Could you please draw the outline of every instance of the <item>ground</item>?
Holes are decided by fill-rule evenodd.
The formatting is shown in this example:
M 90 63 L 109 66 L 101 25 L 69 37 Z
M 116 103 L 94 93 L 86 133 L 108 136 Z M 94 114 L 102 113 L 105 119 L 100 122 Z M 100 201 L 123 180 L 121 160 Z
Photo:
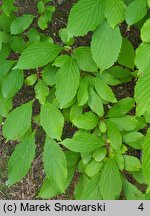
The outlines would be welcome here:
M 10 188 L 5 185 L 7 178 L 7 162 L 9 157 L 14 149 L 14 148 L 17 143 L 11 142 L 6 143 L 4 137 L 3 139 L 1 131 L 0 133 L 0 143 L 1 141 L 0 148 L 0 199 L 37 199 L 37 195 L 40 187 L 44 178 L 44 174 L 42 162 L 42 154 L 44 137 L 42 132 L 39 130 L 37 141 L 37 149 L 36 158 L 33 163 L 31 170 L 28 174 L 21 182 Z M 54 0 L 54 4 L 56 7 L 56 11 L 54 15 L 52 23 L 49 25 L 48 29 L 43 32 L 52 37 L 56 43 L 61 43 L 61 42 L 58 36 L 58 32 L 61 28 L 66 26 L 67 22 L 67 18 L 71 7 L 77 0 L 65 0 L 62 4 L 58 4 L 58 0 Z M 37 0 L 17 0 L 16 4 L 20 10 L 16 13 L 19 16 L 25 13 L 31 13 L 37 16 L 37 11 L 36 6 Z M 118 99 L 120 99 L 129 96 L 133 96 L 135 82 L 134 80 L 129 83 L 115 87 L 113 89 Z M 14 100 L 14 108 L 27 101 L 28 101 L 34 97 L 34 93 L 33 89 L 28 87 L 24 86 L 22 90 L 17 94 Z M 135 48 L 139 45 L 140 41 L 139 32 L 136 28 L 132 28 L 130 31 L 126 31 L 126 25 L 124 22 L 120 27 L 123 35 L 129 38 Z M 73 199 L 73 194 L 74 188 L 77 181 L 78 175 L 76 174 L 72 182 L 70 187 L 66 193 L 55 198 L 57 199 Z M 85 37 L 80 37 L 76 39 L 75 46 L 84 45 L 90 45 L 91 35 L 90 33 Z M 67 137 L 72 136 L 74 130 L 70 125 L 66 124 L 64 132 Z M 38 103 L 34 108 L 34 114 L 37 114 L 39 111 Z M 11 56 L 11 58 L 16 58 L 16 56 Z

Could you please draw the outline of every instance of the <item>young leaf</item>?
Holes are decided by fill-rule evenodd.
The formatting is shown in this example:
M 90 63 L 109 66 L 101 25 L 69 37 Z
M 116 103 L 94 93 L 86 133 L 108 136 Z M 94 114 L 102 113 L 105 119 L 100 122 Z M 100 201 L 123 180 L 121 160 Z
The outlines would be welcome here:
M 102 172 L 100 182 L 100 187 L 101 193 L 103 197 L 104 200 L 112 200 L 119 196 L 121 192 L 122 187 L 122 183 L 120 173 L 113 159 L 108 159 Z
M 102 101 L 98 94 L 91 88 L 90 87 L 90 91 L 88 103 L 89 106 L 92 110 L 94 112 L 101 117 L 104 115 L 104 110 Z
M 147 4 L 146 0 L 133 0 L 135 1 L 131 2 L 127 8 L 126 13 L 126 20 L 128 24 L 128 25 L 132 25 L 138 22 L 139 21 L 146 15 L 147 11 Z
M 5 98 L 9 98 L 15 95 L 21 88 L 23 84 L 23 77 L 24 79 L 23 71 L 21 70 L 12 70 L 10 74 L 7 75 L 2 84 L 2 93 L 4 97 Z
M 43 158 L 44 164 L 44 168 L 48 178 L 50 179 L 52 178 L 54 182 L 55 182 L 57 186 L 60 190 L 62 192 L 66 191 L 65 190 L 65 183 L 67 176 L 67 164 L 64 152 L 60 149 L 59 145 L 53 140 L 52 139 L 47 137 L 46 140 L 44 148 L 44 153 Z
M 83 77 L 80 82 L 80 83 L 78 91 L 77 96 L 78 105 L 81 106 L 85 105 L 87 102 L 89 97 L 88 86 L 89 88 L 88 84 L 88 80 L 87 77 Z
M 16 62 L 9 60 L 0 60 L 0 83 L 1 83 L 7 74 L 14 64 Z
M 105 157 L 107 153 L 107 152 L 106 148 L 102 147 L 104 148 L 101 148 L 95 151 L 93 155 L 93 159 L 94 158 L 96 162 L 101 162 Z
M 132 156 L 124 155 L 125 165 L 125 170 L 130 171 L 137 171 L 141 168 L 141 164 L 139 160 L 140 159 L 136 159 L 138 158 Z
M 35 155 L 35 133 L 33 133 L 33 134 L 24 140 L 19 144 L 16 146 L 15 150 L 12 154 L 8 162 L 8 180 L 7 184 L 10 185 L 12 185 L 21 180 L 27 173 L 28 172 Z
M 143 200 L 144 198 L 144 194 L 142 194 L 142 192 L 138 190 L 135 186 L 126 180 L 127 179 L 122 178 L 123 186 L 123 190 L 125 195 L 128 201 L 129 200 Z
M 97 92 L 102 99 L 106 101 L 111 102 L 113 103 L 117 101 L 114 94 L 112 90 L 104 81 L 100 79 L 95 78 L 94 77 L 93 82 L 95 86 L 95 88 Z
M 75 4 L 72 8 L 69 16 L 68 27 L 68 33 L 70 37 L 75 36 L 81 36 L 85 35 L 90 31 L 92 31 L 96 29 L 96 28 L 100 23 L 103 19 L 104 3 L 104 1 L 102 0 L 80 0 L 79 2 Z
M 139 132 L 134 131 L 136 132 L 131 132 L 124 135 L 123 138 L 123 142 L 124 142 L 130 146 L 136 149 L 142 149 L 145 138 L 143 134 Z
M 4 13 L 8 16 L 10 15 L 10 14 L 13 10 L 13 6 L 14 0 L 3 0 L 2 9 Z
M 83 46 L 76 48 L 74 51 L 74 57 L 76 60 L 79 67 L 82 71 L 92 72 L 96 72 L 98 68 L 92 57 L 90 48 L 88 47 L 81 47 Z
M 80 73 L 77 64 L 73 58 L 69 58 L 69 59 L 59 70 L 56 77 L 56 98 L 57 98 L 59 102 L 61 107 L 62 107 L 71 101 L 74 97 L 77 91 L 79 84 Z
M 0 93 L 0 116 L 5 117 L 7 117 L 9 112 L 12 108 L 12 98 L 5 99 Z
M 150 34 L 149 36 L 150 28 L 150 19 L 148 19 L 143 26 L 141 30 L 141 38 L 143 42 L 150 42 Z
M 11 34 L 15 35 L 18 34 L 22 33 L 23 32 L 30 26 L 32 22 L 34 17 L 33 15 L 26 14 L 20 17 L 15 18 L 11 25 L 10 30 L 11 30 Z
M 23 38 L 18 36 L 12 36 L 10 40 L 10 46 L 13 51 L 17 53 L 22 53 L 25 48 L 27 47 L 25 42 Z
M 35 84 L 37 80 L 38 79 L 37 74 L 32 74 L 28 76 L 25 80 L 25 84 L 29 86 L 31 86 Z
M 45 82 L 43 80 L 39 80 L 36 85 L 35 88 L 35 95 L 36 99 L 38 99 L 40 103 L 40 104 L 44 104 L 46 100 L 46 96 L 47 97 L 49 93 L 49 89 Z
M 27 131 L 31 126 L 32 107 L 33 102 L 31 101 L 18 107 L 11 112 L 7 118 L 4 124 L 3 129 L 3 134 L 6 139 L 7 137 L 7 140 L 17 140 L 21 138 Z
M 48 102 L 46 102 L 43 106 L 42 104 L 40 115 L 40 119 L 41 125 L 49 137 L 60 140 L 59 139 L 61 138 L 63 126 L 64 124 L 64 119 L 61 112 L 52 104 L 51 104 Z
M 107 23 L 108 22 L 103 22 L 97 29 L 94 33 L 93 36 L 91 46 L 91 50 L 93 58 L 97 65 L 100 67 L 101 71 L 103 71 L 109 68 L 116 62 L 117 58 L 118 58 L 122 43 L 122 38 L 120 32 L 119 27 L 115 27 L 113 30 Z M 111 52 L 111 56 L 110 54 Z
M 148 130 L 144 144 L 143 154 L 142 163 L 143 171 L 145 178 L 146 179 L 148 184 L 150 184 L 150 159 L 149 161 L 150 155 L 150 129 L 148 129 Z
M 133 47 L 131 43 L 128 39 L 124 38 L 123 38 L 121 50 L 118 58 L 118 63 L 128 68 L 134 69 L 134 64 L 135 52 Z
M 61 55 L 57 57 L 52 65 L 53 66 L 55 66 L 61 68 L 65 63 L 65 62 L 69 61 L 70 57 L 69 55 L 65 54 L 66 55 Z
M 77 127 L 82 129 L 89 130 L 94 129 L 98 123 L 98 117 L 92 112 L 87 112 L 77 118 L 74 118 L 73 120 L 73 124 Z
M 44 69 L 42 73 L 42 79 L 45 81 L 47 85 L 51 86 L 55 84 L 56 82 L 56 75 L 58 70 L 55 66 L 54 68 L 51 64 L 48 64 Z
M 103 165 L 103 163 L 96 162 L 95 160 L 94 160 L 90 162 L 87 166 L 85 170 L 85 173 L 88 175 L 86 176 L 92 177 L 99 173 L 99 172 Z
M 121 134 L 119 130 L 116 126 L 115 124 L 108 120 L 106 121 L 108 136 L 110 140 L 110 142 L 114 149 L 118 149 L 119 150 L 122 144 L 122 138 Z
M 122 99 L 114 105 L 113 106 L 108 112 L 108 117 L 119 117 L 123 116 L 129 112 L 134 106 L 135 102 L 133 98 L 128 97 L 123 99 Z
M 74 122 L 73 121 L 73 120 L 81 116 L 83 112 L 83 107 L 80 106 L 80 107 L 76 104 L 74 104 L 70 109 L 70 121 Z
M 45 66 L 46 65 L 50 62 L 52 62 L 58 55 L 61 52 L 63 48 L 55 44 L 53 44 L 46 42 L 36 42 L 24 50 L 15 68 L 22 69 L 32 69 Z
M 94 135 L 93 135 L 85 132 L 82 132 L 75 134 L 72 139 L 67 139 L 63 140 L 62 144 L 67 148 L 72 151 L 77 152 L 92 152 L 98 149 L 104 145 L 104 143 L 102 139 L 103 138 L 98 138 Z
M 113 28 L 120 23 L 125 19 L 125 14 L 126 6 L 123 0 L 106 0 L 105 7 L 105 17 L 107 20 L 107 21 L 112 28 Z

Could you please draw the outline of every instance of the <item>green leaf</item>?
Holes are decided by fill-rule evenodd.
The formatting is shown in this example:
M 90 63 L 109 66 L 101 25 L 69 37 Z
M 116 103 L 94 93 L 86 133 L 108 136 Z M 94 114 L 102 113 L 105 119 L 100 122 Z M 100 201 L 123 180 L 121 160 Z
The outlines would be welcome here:
M 69 55 L 65 54 L 66 55 L 61 55 L 57 57 L 52 65 L 52 66 L 61 67 L 65 64 L 65 62 L 69 61 L 70 57 Z
M 12 67 L 14 63 L 14 61 L 8 60 L 0 60 L 0 83 L 1 83 L 9 71 Z
M 38 13 L 40 14 L 44 13 L 45 7 L 44 3 L 42 2 L 44 1 L 40 1 L 37 3 Z
M 150 129 L 148 129 L 148 130 L 144 144 L 143 153 L 142 163 L 143 171 L 145 178 L 148 184 L 150 184 L 150 159 L 149 161 L 150 155 Z
M 77 64 L 74 59 L 70 58 L 58 71 L 57 75 L 56 76 L 56 97 L 59 102 L 61 107 L 62 107 L 68 103 L 73 99 L 76 94 L 79 84 L 80 74 L 79 69 L 77 65 Z
M 64 28 L 60 29 L 59 33 L 59 37 L 60 37 L 63 43 L 69 46 L 72 46 L 74 43 L 74 38 L 69 38 L 67 28 Z
M 96 162 L 95 160 L 94 160 L 90 162 L 87 166 L 85 170 L 85 173 L 88 175 L 86 176 L 92 177 L 99 173 L 99 172 L 102 167 L 103 163 Z
M 54 68 L 51 64 L 48 64 L 44 69 L 42 73 L 42 79 L 45 81 L 47 85 L 51 86 L 55 84 L 56 82 L 56 75 L 58 70 L 55 66 Z
M 48 26 L 48 23 L 45 15 L 41 15 L 38 20 L 38 25 L 41 30 L 45 30 Z
M 92 31 L 96 29 L 96 28 L 100 23 L 103 19 L 104 7 L 104 1 L 102 0 L 81 0 L 73 6 L 70 13 L 68 23 L 68 33 L 70 37 L 75 36 L 81 36 L 85 35 L 90 31 Z
M 143 200 L 144 198 L 144 194 L 141 194 L 143 193 L 136 188 L 136 187 L 126 180 L 127 179 L 122 178 L 123 186 L 123 190 L 125 195 L 128 201 L 129 200 Z
M 42 104 L 40 115 L 40 119 L 41 125 L 49 137 L 60 140 L 59 139 L 61 138 L 63 126 L 64 124 L 64 119 L 61 112 L 52 104 L 51 104 L 48 102 L 46 102 L 43 106 Z
M 107 153 L 107 152 L 106 148 L 102 147 L 104 148 L 101 148 L 95 151 L 93 155 L 93 159 L 94 158 L 96 162 L 101 162 L 105 157 Z
M 149 73 L 150 61 L 150 44 L 148 43 L 141 43 L 141 45 L 137 48 L 136 52 L 135 63 L 137 67 L 138 68 L 140 73 L 146 72 L 148 71 Z
M 46 42 L 36 42 L 24 50 L 15 68 L 24 69 L 32 69 L 45 66 L 46 65 L 50 62 L 52 62 L 58 55 L 62 50 L 63 48 L 55 44 L 53 44 Z
M 120 173 L 115 163 L 112 159 L 108 159 L 102 172 L 100 182 L 100 187 L 101 193 L 103 197 L 104 200 L 112 200 L 116 198 L 120 195 L 122 187 L 122 183 Z
M 27 131 L 31 126 L 32 107 L 33 102 L 31 101 L 18 107 L 11 112 L 7 118 L 4 124 L 3 129 L 3 134 L 6 139 L 7 137 L 7 140 L 17 140 L 21 138 Z
M 144 24 L 141 30 L 141 38 L 143 42 L 150 42 L 150 34 L 149 36 L 150 28 L 150 19 L 148 19 Z
M 8 162 L 8 180 L 7 184 L 10 185 L 12 185 L 21 180 L 27 173 L 28 172 L 35 155 L 35 133 L 33 133 L 33 134 L 24 140 L 19 144 L 16 146 L 15 150 L 12 154 Z
M 103 22 L 97 29 L 94 33 L 93 36 L 91 46 L 91 50 L 93 58 L 97 65 L 100 67 L 101 71 L 105 70 L 109 68 L 116 62 L 117 58 L 118 58 L 122 43 L 122 38 L 120 32 L 119 27 L 115 27 L 113 30 L 107 23 L 108 22 Z M 111 52 L 111 56 L 110 54 Z
M 114 94 L 112 90 L 104 81 L 100 79 L 95 78 L 94 77 L 93 82 L 95 86 L 95 88 L 97 92 L 102 99 L 106 101 L 111 102 L 113 103 L 117 101 Z
M 12 36 L 10 40 L 10 46 L 13 51 L 17 53 L 22 53 L 25 48 L 26 48 L 26 44 L 23 38 L 18 36 Z
M 136 149 L 142 149 L 145 138 L 143 134 L 139 132 L 132 132 L 125 134 L 123 137 L 123 142 L 124 142 L 130 146 Z
M 122 137 L 120 132 L 118 128 L 115 124 L 108 120 L 106 121 L 108 136 L 110 140 L 110 142 L 114 149 L 118 149 L 119 150 L 122 144 Z
M 88 81 L 87 77 L 83 77 L 80 82 L 79 88 L 78 90 L 77 97 L 78 105 L 81 106 L 85 105 L 87 102 L 89 97 L 89 93 L 88 89 L 89 85 L 88 87 Z
M 146 0 L 133 0 L 135 1 L 131 2 L 127 8 L 126 13 L 126 20 L 128 24 L 128 25 L 132 25 L 138 22 L 139 21 L 146 15 L 147 11 L 147 4 Z
M 136 84 L 135 89 L 135 100 L 137 105 L 136 108 L 136 114 L 139 116 L 148 114 L 149 116 L 150 112 L 150 108 L 149 110 L 150 104 L 150 77 L 149 73 L 150 71 L 147 71 L 144 75 L 140 76 Z
M 131 131 L 135 130 L 138 124 L 138 121 L 134 118 L 136 117 L 134 117 L 127 115 L 123 117 L 114 118 L 110 118 L 109 121 L 113 122 L 119 129 L 121 131 Z
M 82 129 L 89 130 L 94 129 L 98 123 L 98 117 L 92 112 L 85 112 L 84 114 L 78 117 L 73 119 L 73 124 L 77 127 Z
M 136 171 L 140 170 L 141 166 L 141 164 L 138 158 L 132 156 L 124 155 L 125 165 L 125 170 L 130 171 Z
M 10 14 L 13 10 L 13 6 L 14 0 L 3 0 L 2 9 L 4 13 L 8 16 L 10 15 Z
M 48 178 L 50 179 L 52 178 L 55 183 L 62 193 L 63 192 L 65 191 L 65 183 L 67 176 L 67 164 L 64 152 L 60 149 L 59 145 L 53 140 L 47 137 L 46 140 L 44 148 L 44 153 L 43 158 L 44 164 L 44 168 Z
M 49 94 L 49 89 L 47 85 L 43 80 L 39 80 L 36 85 L 35 88 L 35 95 L 36 99 L 38 99 L 40 104 L 44 104 L 46 100 L 46 98 Z
M 107 20 L 107 21 L 112 28 L 113 28 L 117 25 L 124 21 L 125 17 L 125 14 L 126 6 L 123 0 L 106 0 L 105 7 L 105 17 Z
M 110 110 L 109 110 L 107 115 L 109 116 L 107 117 L 119 117 L 123 116 L 129 112 L 134 106 L 135 102 L 133 98 L 128 97 L 123 99 L 122 99 L 110 108 Z
M 94 112 L 101 117 L 104 115 L 104 110 L 102 101 L 98 94 L 91 88 L 90 89 L 90 90 L 88 102 L 89 107 L 91 108 L 93 112 Z
M 0 93 L 0 116 L 5 117 L 7 117 L 9 112 L 12 108 L 12 98 L 5 99 Z
M 85 132 L 82 132 L 75 134 L 72 139 L 67 139 L 63 140 L 62 144 L 67 148 L 72 151 L 77 152 L 92 152 L 98 149 L 104 145 L 104 143 L 102 139 L 100 138 L 98 138 L 94 135 L 93 135 Z
M 78 200 L 101 200 L 102 198 L 100 191 L 99 183 L 100 179 L 100 174 L 99 174 L 95 176 L 90 179 L 85 178 L 87 177 L 81 176 L 76 187 L 75 192 L 75 198 Z
M 90 48 L 88 47 L 81 47 L 83 46 L 76 48 L 74 51 L 74 57 L 76 60 L 79 67 L 82 71 L 92 72 L 96 72 L 98 68 L 92 57 Z
M 35 84 L 37 80 L 38 79 L 37 74 L 32 74 L 28 76 L 25 80 L 25 84 L 29 86 L 31 86 Z
M 80 107 L 76 104 L 74 104 L 70 109 L 70 121 L 74 122 L 73 121 L 74 119 L 80 117 L 82 115 L 83 111 L 83 107 L 80 106 Z
M 133 47 L 131 43 L 128 39 L 124 38 L 123 38 L 121 50 L 118 58 L 118 63 L 128 68 L 134 69 L 134 64 L 135 52 Z
M 1 30 L 0 33 L 0 51 L 2 47 L 3 37 L 2 39 L 3 36 Z
M 15 95 L 21 88 L 23 84 L 23 77 L 24 79 L 23 71 L 21 70 L 12 70 L 11 73 L 8 74 L 5 78 L 2 84 L 2 93 L 4 97 L 5 98 L 9 98 Z
M 25 14 L 23 16 L 15 18 L 12 23 L 10 28 L 11 32 L 11 34 L 12 34 L 14 35 L 19 34 L 23 32 L 30 26 L 32 22 L 34 17 L 33 15 Z

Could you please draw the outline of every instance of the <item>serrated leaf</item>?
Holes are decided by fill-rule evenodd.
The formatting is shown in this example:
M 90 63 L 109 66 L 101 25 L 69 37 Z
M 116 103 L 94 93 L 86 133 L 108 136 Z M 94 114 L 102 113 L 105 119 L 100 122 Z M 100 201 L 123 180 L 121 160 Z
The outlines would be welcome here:
M 36 85 L 35 88 L 35 95 L 36 99 L 38 99 L 40 104 L 44 104 L 46 100 L 46 98 L 49 94 L 49 89 L 47 85 L 43 80 L 39 80 Z
M 102 172 L 100 182 L 100 187 L 101 193 L 103 197 L 104 200 L 113 200 L 119 196 L 121 192 L 122 187 L 122 183 L 120 173 L 115 163 L 112 159 L 108 159 Z
M 75 198 L 78 200 L 101 200 L 102 198 L 100 191 L 99 183 L 100 179 L 100 174 L 99 174 L 95 176 L 90 179 L 86 179 L 88 178 L 86 177 L 81 176 L 76 187 L 77 187 L 75 191 Z
M 123 38 L 121 50 L 118 58 L 118 63 L 124 66 L 129 68 L 134 69 L 134 64 L 135 52 L 133 47 L 131 43 L 128 39 L 124 38 Z
M 127 8 L 126 13 L 126 20 L 128 24 L 128 25 L 132 25 L 138 22 L 139 21 L 146 15 L 147 11 L 147 4 L 146 0 L 133 0 L 135 1 L 131 2 Z
M 15 68 L 22 69 L 32 69 L 45 66 L 46 65 L 50 62 L 52 62 L 58 55 L 62 50 L 63 48 L 55 44 L 50 43 L 46 42 L 36 42 L 24 50 Z
M 148 184 L 150 184 L 150 159 L 149 161 L 150 155 L 150 129 L 148 129 L 148 130 L 144 144 L 143 153 L 142 163 L 143 171 L 145 178 Z
M 9 71 L 12 67 L 15 62 L 10 60 L 0 60 L 0 83 L 1 83 Z
M 115 124 L 119 129 L 121 131 L 131 131 L 135 130 L 138 124 L 138 122 L 135 117 L 134 117 L 127 115 L 123 117 L 111 118 L 108 119 Z
M 91 72 L 96 72 L 98 68 L 92 57 L 90 48 L 88 47 L 81 47 L 83 46 L 76 48 L 74 51 L 74 58 L 75 58 L 80 69 L 84 71 Z
M 89 97 L 89 93 L 88 88 L 89 88 L 88 84 L 88 80 L 87 77 L 83 77 L 80 82 L 78 91 L 77 96 L 78 105 L 81 106 L 85 105 L 87 102 Z
M 149 90 L 150 84 L 150 71 L 148 71 L 142 76 L 140 76 L 136 84 L 135 89 L 135 100 L 137 105 L 136 108 L 136 114 L 139 116 L 143 115 L 150 114 L 150 108 L 149 110 L 150 104 L 150 88 Z
M 30 26 L 32 22 L 34 17 L 33 15 L 25 14 L 23 16 L 15 18 L 12 23 L 10 28 L 11 32 L 11 34 L 19 34 L 23 32 Z
M 113 103 L 117 101 L 114 94 L 112 90 L 104 81 L 100 79 L 95 78 L 94 77 L 93 82 L 95 86 L 95 88 L 97 92 L 102 99 L 106 101 L 111 102 Z
M 15 95 L 21 88 L 23 84 L 23 77 L 24 79 L 23 71 L 21 70 L 12 70 L 11 73 L 8 74 L 5 78 L 2 84 L 2 93 L 4 97 L 5 98 L 9 98 Z
M 61 55 L 57 57 L 52 65 L 52 66 L 61 67 L 63 66 L 65 62 L 67 62 L 70 58 L 70 56 L 66 54 L 65 55 Z
M 62 107 L 68 103 L 73 99 L 76 94 L 79 84 L 80 74 L 79 69 L 77 65 L 77 64 L 74 59 L 70 58 L 58 71 L 57 75 L 56 76 L 56 97 L 59 102 L 61 107 Z
M 98 117 L 92 112 L 85 112 L 84 114 L 78 117 L 73 119 L 73 123 L 76 127 L 86 130 L 90 130 L 95 128 L 98 123 Z
M 49 137 L 60 140 L 59 139 L 61 138 L 63 126 L 64 124 L 64 119 L 61 112 L 52 104 L 51 104 L 48 102 L 46 102 L 43 106 L 42 104 L 40 115 L 40 119 L 41 125 Z
M 122 138 L 121 134 L 119 130 L 116 126 L 115 124 L 108 120 L 106 122 L 107 127 L 107 131 L 110 142 L 114 149 L 118 149 L 119 150 L 122 144 Z
M 12 185 L 21 180 L 27 173 L 28 172 L 35 155 L 35 133 L 33 133 L 33 134 L 24 140 L 19 144 L 16 146 L 15 150 L 12 154 L 8 162 L 8 179 L 7 183 L 8 185 Z
M 59 145 L 53 140 L 52 139 L 47 137 L 46 140 L 44 148 L 44 153 L 43 158 L 44 164 L 44 168 L 48 178 L 50 179 L 52 178 L 55 183 L 62 193 L 65 189 L 65 183 L 67 176 L 67 164 L 64 152 L 60 149 Z
M 105 17 L 107 20 L 107 21 L 112 28 L 113 28 L 120 23 L 125 19 L 125 14 L 126 6 L 123 0 L 106 0 L 105 7 Z
M 150 34 L 149 36 L 150 28 L 150 19 L 148 19 L 144 24 L 141 30 L 141 38 L 143 42 L 150 42 Z
M 141 43 L 141 45 L 137 48 L 136 52 L 135 63 L 137 67 L 141 73 L 148 71 L 149 71 L 150 63 L 150 44 L 148 43 Z
M 27 131 L 31 126 L 32 107 L 33 102 L 31 101 L 18 107 L 11 112 L 7 118 L 4 124 L 3 129 L 3 134 L 6 139 L 7 137 L 7 140 L 17 140 L 21 138 Z
M 130 146 L 136 149 L 142 149 L 145 138 L 143 134 L 139 132 L 134 131 L 136 132 L 131 132 L 124 135 L 123 138 L 123 142 L 124 142 Z
M 130 171 L 136 171 L 140 170 L 141 166 L 141 164 L 138 158 L 132 156 L 126 155 L 124 155 L 125 166 L 125 170 Z
M 12 98 L 5 99 L 0 93 L 0 116 L 5 117 L 7 117 L 9 112 L 12 108 Z
M 123 190 L 125 195 L 128 201 L 129 200 L 143 200 L 144 198 L 144 194 L 142 194 L 142 192 L 138 190 L 135 186 L 126 180 L 127 179 L 122 178 L 123 186 Z
M 62 144 L 67 148 L 72 151 L 77 152 L 90 152 L 94 151 L 98 149 L 104 145 L 103 140 L 100 138 L 95 137 L 97 136 L 84 132 L 80 132 L 82 133 L 78 133 L 74 135 L 72 139 L 67 139 L 63 140 Z
M 97 29 L 94 33 L 93 36 L 91 46 L 91 50 L 93 58 L 97 65 L 100 67 L 101 71 L 105 70 L 109 68 L 116 62 L 117 58 L 118 58 L 122 43 L 122 38 L 120 32 L 119 27 L 115 27 L 113 30 L 107 23 L 108 22 L 103 22 Z M 111 56 L 110 54 L 111 52 Z
M 103 18 L 104 8 L 104 1 L 102 0 L 81 0 L 73 6 L 70 13 L 68 23 L 68 33 L 70 37 L 75 36 L 81 36 L 85 35 L 90 31 L 91 31 L 95 30 L 98 25 L 99 25 Z
M 85 174 L 86 172 L 87 176 L 92 177 L 98 174 L 103 165 L 103 163 L 96 162 L 95 160 L 92 160 L 87 166 L 85 170 Z
M 128 97 L 123 99 L 122 99 L 118 102 L 112 106 L 108 112 L 108 117 L 119 117 L 123 116 L 129 112 L 134 106 L 135 102 L 133 98 Z
M 42 73 L 42 78 L 46 83 L 47 85 L 51 86 L 55 84 L 56 82 L 56 76 L 58 69 L 50 64 L 48 64 L 44 69 Z
M 101 117 L 104 115 L 104 110 L 102 101 L 98 94 L 91 88 L 90 89 L 88 103 L 89 106 L 92 110 L 94 112 Z

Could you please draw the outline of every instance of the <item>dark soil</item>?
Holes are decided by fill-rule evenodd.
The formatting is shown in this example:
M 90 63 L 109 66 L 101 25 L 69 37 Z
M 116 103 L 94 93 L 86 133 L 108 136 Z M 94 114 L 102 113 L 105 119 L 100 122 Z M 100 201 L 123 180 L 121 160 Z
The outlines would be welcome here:
M 15 147 L 17 143 L 13 142 L 6 143 L 2 136 L 1 131 L 0 134 L 0 170 L 0 199 L 37 199 L 37 194 L 40 187 L 45 176 L 43 168 L 42 159 L 43 145 L 45 136 L 39 127 L 37 137 L 37 149 L 36 158 L 33 163 L 29 173 L 21 182 L 10 188 L 8 188 L 4 185 L 7 179 L 7 163 L 8 159 Z M 70 10 L 73 5 L 78 0 L 65 0 L 62 5 L 58 5 L 57 0 L 55 0 L 53 4 L 56 6 L 56 11 L 54 15 L 52 23 L 49 25 L 48 30 L 42 31 L 47 35 L 52 37 L 56 43 L 61 43 L 61 42 L 58 36 L 58 33 L 61 28 L 66 27 L 68 15 Z M 36 4 L 38 0 L 16 0 L 16 4 L 20 10 L 17 13 L 18 17 L 25 13 L 29 13 L 33 14 L 37 17 L 37 11 Z M 24 86 L 22 90 L 18 93 L 14 99 L 13 103 L 14 107 L 16 107 L 34 98 L 34 89 Z M 135 84 L 134 79 L 133 81 L 113 88 L 114 91 L 118 99 L 120 99 L 128 96 L 133 97 L 134 88 Z M 130 31 L 126 31 L 127 26 L 124 22 L 120 27 L 123 35 L 129 38 L 135 48 L 140 44 L 139 32 L 136 28 L 132 28 Z M 56 199 L 73 199 L 73 192 L 78 178 L 78 174 L 76 174 L 72 183 L 66 193 L 60 196 L 56 197 Z M 84 45 L 89 45 L 91 40 L 91 32 L 85 37 L 80 37 L 76 39 L 75 46 Z M 76 129 L 71 126 L 70 124 L 66 124 L 64 131 L 64 137 L 71 137 Z M 34 115 L 37 115 L 39 112 L 39 105 L 35 103 L 34 106 Z M 16 58 L 18 57 L 12 54 L 11 58 Z M 35 21 L 34 27 L 38 28 Z M 30 71 L 26 71 L 26 74 L 30 74 Z

